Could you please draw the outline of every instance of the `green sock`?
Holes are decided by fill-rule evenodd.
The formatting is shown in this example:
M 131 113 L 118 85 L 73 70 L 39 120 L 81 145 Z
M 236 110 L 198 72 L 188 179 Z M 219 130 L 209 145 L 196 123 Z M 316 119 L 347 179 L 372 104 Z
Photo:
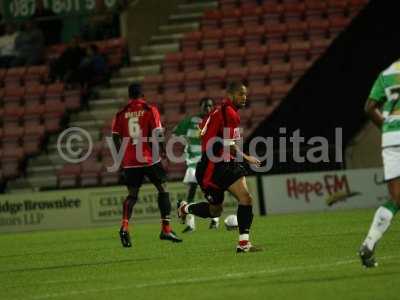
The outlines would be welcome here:
M 382 206 L 386 208 L 392 212 L 394 216 L 400 209 L 400 207 L 393 201 L 390 200 L 388 201 L 384 204 Z

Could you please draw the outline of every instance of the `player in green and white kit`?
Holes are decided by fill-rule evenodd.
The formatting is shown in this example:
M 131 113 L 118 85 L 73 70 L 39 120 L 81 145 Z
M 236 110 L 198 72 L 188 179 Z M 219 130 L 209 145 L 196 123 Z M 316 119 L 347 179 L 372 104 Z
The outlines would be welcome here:
M 183 119 L 176 127 L 173 132 L 176 136 L 180 136 L 184 137 L 187 143 L 185 149 L 187 170 L 183 182 L 188 184 L 188 190 L 187 203 L 193 203 L 197 187 L 197 181 L 195 175 L 196 166 L 201 157 L 201 143 L 199 126 L 203 119 L 205 117 L 210 113 L 214 106 L 213 100 L 209 98 L 202 98 L 200 101 L 200 113 L 196 115 Z M 184 233 L 194 231 L 195 229 L 195 224 L 194 215 L 188 214 L 185 220 L 186 225 L 187 225 L 183 231 Z M 213 218 L 210 224 L 210 228 L 217 228 L 219 223 L 219 218 Z
M 374 251 L 377 243 L 389 227 L 392 219 L 400 208 L 400 100 L 400 60 L 398 60 L 380 74 L 375 82 L 368 99 L 365 109 L 368 115 L 371 119 L 382 131 L 382 153 L 384 169 L 384 178 L 387 183 L 391 200 L 379 207 L 376 212 L 368 234 L 361 247 L 359 253 L 362 263 L 366 267 L 373 267 L 377 266 L 374 256 Z

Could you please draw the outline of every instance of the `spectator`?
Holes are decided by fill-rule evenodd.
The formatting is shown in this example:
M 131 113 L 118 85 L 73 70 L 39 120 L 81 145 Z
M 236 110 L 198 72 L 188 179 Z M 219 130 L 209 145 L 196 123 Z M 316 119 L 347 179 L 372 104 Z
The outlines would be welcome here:
M 12 24 L 6 24 L 5 29 L 5 33 L 4 35 L 0 37 L 0 68 L 8 68 L 11 62 L 16 58 L 15 43 L 16 38 L 17 34 L 15 28 Z
M 44 37 L 42 32 L 37 28 L 35 23 L 30 20 L 23 25 L 22 30 L 18 34 L 15 41 L 15 48 L 17 56 L 16 57 L 11 64 L 13 66 L 35 65 L 39 64 L 43 61 L 44 49 Z
M 78 73 L 79 82 L 81 86 L 86 88 L 90 86 L 98 84 L 108 80 L 108 69 L 106 61 L 104 57 L 100 52 L 98 46 L 92 43 L 88 48 L 88 56 L 84 58 L 79 68 Z
M 61 19 L 55 15 L 53 11 L 45 7 L 42 0 L 36 0 L 36 5 L 35 12 L 33 16 L 37 23 L 38 28 L 44 33 L 45 37 L 45 45 L 51 45 L 60 43 L 61 38 L 61 34 L 63 23 Z
M 76 76 L 79 67 L 82 61 L 86 55 L 86 52 L 84 48 L 80 47 L 80 39 L 76 37 L 72 39 L 72 40 L 68 48 L 66 48 L 59 58 L 53 61 L 50 65 L 50 78 L 53 82 L 57 80 L 63 81 L 69 79 L 67 80 L 73 81 L 73 76 Z

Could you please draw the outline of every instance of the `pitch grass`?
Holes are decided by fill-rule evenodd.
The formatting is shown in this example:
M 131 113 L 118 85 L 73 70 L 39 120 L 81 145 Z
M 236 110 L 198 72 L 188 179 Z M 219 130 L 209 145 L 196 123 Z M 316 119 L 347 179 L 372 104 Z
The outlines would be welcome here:
M 137 225 L 134 230 L 134 248 L 124 249 L 120 246 L 117 234 L 118 226 L 109 228 L 0 235 L 0 299 L 152 299 L 192 299 L 345 299 L 399 299 L 400 289 L 400 222 L 395 222 L 379 246 L 378 253 L 380 266 L 375 269 L 365 269 L 361 267 L 356 253 L 373 216 L 374 210 L 356 210 L 358 211 L 255 217 L 253 242 L 265 247 L 265 252 L 238 255 L 234 252 L 237 236 L 236 232 L 227 232 L 223 227 L 216 231 L 209 230 L 205 221 L 200 222 L 197 232 L 187 235 L 182 235 L 185 239 L 181 245 L 158 240 L 159 225 Z M 182 230 L 182 225 L 174 224 L 177 231 Z

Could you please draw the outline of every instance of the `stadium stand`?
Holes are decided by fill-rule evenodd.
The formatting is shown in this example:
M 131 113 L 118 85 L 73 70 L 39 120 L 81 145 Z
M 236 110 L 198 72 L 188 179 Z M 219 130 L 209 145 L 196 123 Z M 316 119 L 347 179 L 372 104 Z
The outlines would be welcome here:
M 111 86 L 97 89 L 98 98 L 90 102 L 89 109 L 71 115 L 69 125 L 85 128 L 95 141 L 95 153 L 90 161 L 76 165 L 64 163 L 57 153 L 55 135 L 49 135 L 46 152 L 28 161 L 26 176 L 11 183 L 10 187 L 16 189 L 29 187 L 38 189 L 116 184 L 119 179 L 116 173 L 106 172 L 106 167 L 111 165 L 111 157 L 104 138 L 110 134 L 109 129 L 112 115 L 126 100 L 126 86 L 134 80 L 143 82 L 144 91 L 149 101 L 157 104 L 164 115 L 163 120 L 168 130 L 172 129 L 184 115 L 196 112 L 199 100 L 203 95 L 221 99 L 227 80 L 242 79 L 249 87 L 249 107 L 241 112 L 246 137 L 264 120 L 270 116 L 297 82 L 326 50 L 332 42 L 346 27 L 368 1 L 364 0 L 329 0 L 325 1 L 309 0 L 302 1 L 288 0 L 263 1 L 260 6 L 254 1 L 208 1 L 180 5 L 176 14 L 170 16 L 169 23 L 160 27 L 157 35 L 153 36 L 148 45 L 140 47 L 140 55 L 131 57 L 132 66 L 119 68 L 125 60 L 126 44 L 122 38 L 97 43 L 103 53 L 109 54 L 109 62 L 116 70 L 110 82 Z M 24 109 L 22 114 L 17 108 L 9 117 L 23 116 L 24 122 L 38 122 L 39 116 L 47 115 L 40 121 L 46 134 L 57 130 L 56 121 L 63 116 L 62 112 L 71 109 L 79 109 L 77 93 L 62 90 L 60 86 L 47 86 L 42 98 L 35 100 L 36 95 L 43 93 L 39 85 L 34 88 L 29 87 L 29 97 L 44 105 Z M 26 81 L 44 80 L 45 69 L 31 70 L 15 70 L 7 81 L 12 84 L 19 80 Z M 185 166 L 167 163 L 171 178 L 181 178 Z M 7 169 L 2 168 L 2 176 L 10 178 L 9 171 L 19 160 L 16 150 L 13 161 L 3 164 Z M 52 46 L 46 57 L 51 58 L 61 54 L 64 45 Z M 23 95 L 10 95 L 4 87 L 1 92 L 9 102 L 21 101 Z M 19 127 L 13 127 L 12 131 L 4 130 L 0 133 L 4 136 L 5 132 L 17 132 L 23 136 L 24 131 Z M 9 71 L 0 70 L 0 78 L 8 77 Z M 1 149 L 2 157 L 8 157 L 7 149 Z M 5 109 L 1 109 L 0 114 L 5 114 Z M 25 116 L 25 112 L 29 112 L 29 117 Z

